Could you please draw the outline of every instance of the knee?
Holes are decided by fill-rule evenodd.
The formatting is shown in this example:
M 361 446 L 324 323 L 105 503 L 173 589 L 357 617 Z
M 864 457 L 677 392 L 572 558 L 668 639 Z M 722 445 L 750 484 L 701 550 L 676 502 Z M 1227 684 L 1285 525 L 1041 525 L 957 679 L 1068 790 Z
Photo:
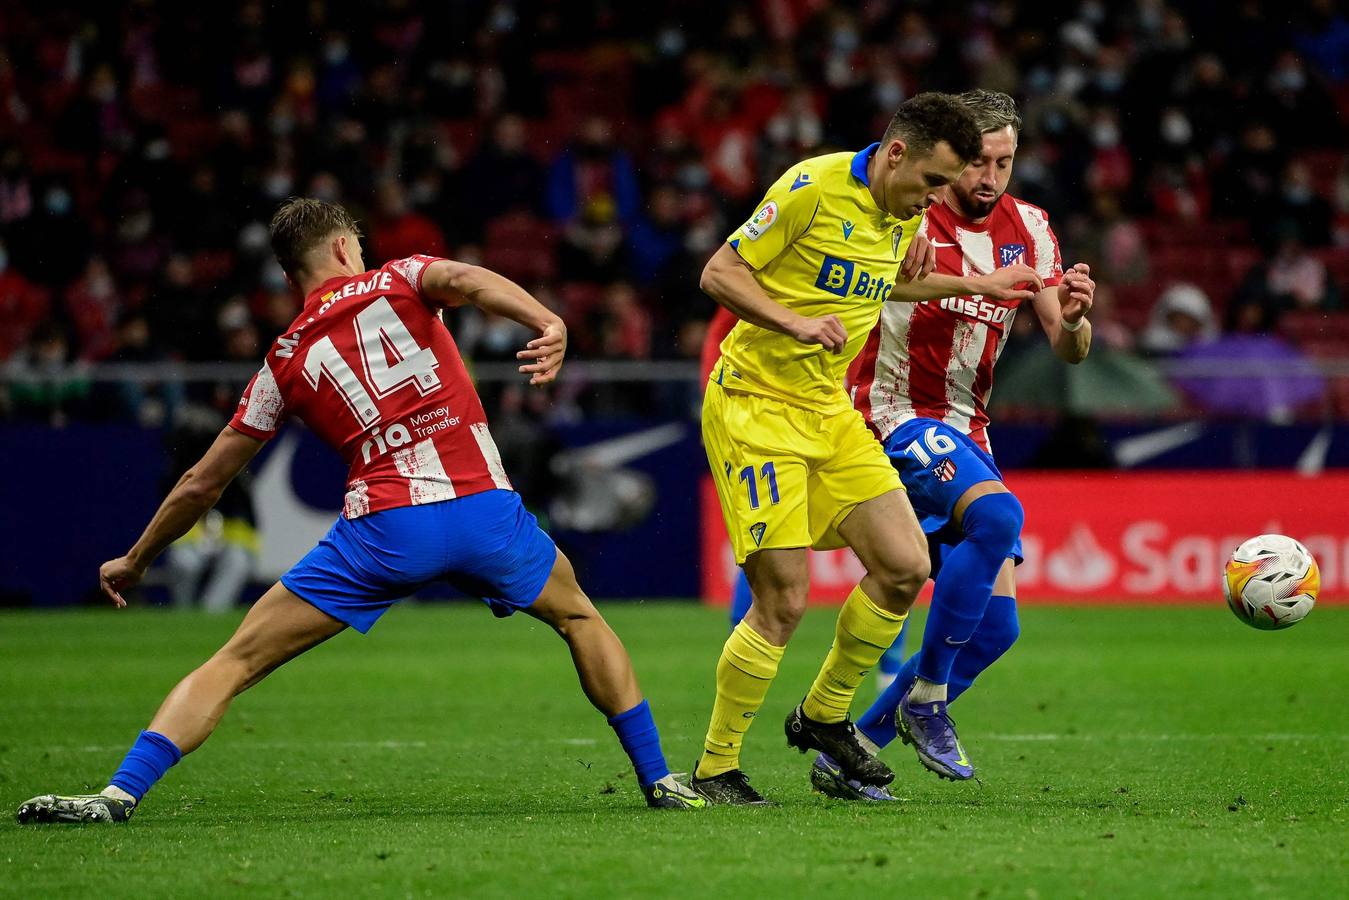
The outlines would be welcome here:
M 784 646 L 794 632 L 805 612 L 808 601 L 808 592 L 801 585 L 775 585 L 767 588 L 755 588 L 753 602 L 749 612 L 745 617 L 762 637 L 778 646 Z
M 894 551 L 882 563 L 869 573 L 880 585 L 883 597 L 874 599 L 883 606 L 894 608 L 896 612 L 905 610 L 910 606 L 930 576 L 931 564 L 926 545 L 915 541 L 910 545 Z
M 1018 499 L 1010 493 L 1000 492 L 979 497 L 966 509 L 962 522 L 962 529 L 967 540 L 983 543 L 1004 554 L 1009 553 L 1020 535 L 1024 522 L 1024 510 Z
M 603 624 L 603 619 L 588 598 L 581 594 L 571 602 L 552 605 L 543 618 L 563 639 L 569 642 L 584 630 L 597 624 Z

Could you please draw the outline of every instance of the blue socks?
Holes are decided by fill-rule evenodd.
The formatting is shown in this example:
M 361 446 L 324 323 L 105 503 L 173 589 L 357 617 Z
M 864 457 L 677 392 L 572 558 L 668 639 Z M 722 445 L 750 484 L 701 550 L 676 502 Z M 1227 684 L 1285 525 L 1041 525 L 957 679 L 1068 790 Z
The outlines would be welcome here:
M 956 656 L 948 684 L 948 702 L 953 702 L 971 686 L 975 679 L 1011 647 L 1020 633 L 1014 598 L 1008 595 L 990 598 L 982 621 L 969 641 Z M 915 679 L 921 662 L 922 650 L 902 665 L 894 684 L 888 687 L 856 722 L 856 727 L 880 748 L 886 746 L 897 737 L 895 716 L 900 701 Z
M 1011 493 L 993 493 L 976 498 L 965 510 L 962 520 L 963 540 L 945 555 L 935 581 L 935 588 L 924 633 L 917 676 L 934 684 L 947 684 L 955 658 L 982 620 L 998 573 L 1014 547 L 1019 536 L 1024 516 L 1020 502 Z
M 747 613 L 752 603 L 752 592 L 746 574 L 740 569 L 736 579 L 730 611 L 730 626 L 733 631 Z
M 648 702 L 644 699 L 640 704 L 622 713 L 608 718 L 608 723 L 615 731 L 624 750 L 633 764 L 639 784 L 646 785 L 651 784 L 671 774 L 661 749 L 659 735 Z
M 181 759 L 182 753 L 171 740 L 161 734 L 149 731 L 142 731 L 126 756 L 120 767 L 110 780 L 110 784 L 131 795 L 139 802 L 144 795 L 174 765 Z
M 948 685 L 948 703 L 952 702 L 967 690 L 978 676 L 1006 652 L 1015 642 L 1019 635 L 1019 625 L 1014 598 L 1009 596 L 993 596 L 990 601 L 983 620 L 966 648 L 957 656 Z

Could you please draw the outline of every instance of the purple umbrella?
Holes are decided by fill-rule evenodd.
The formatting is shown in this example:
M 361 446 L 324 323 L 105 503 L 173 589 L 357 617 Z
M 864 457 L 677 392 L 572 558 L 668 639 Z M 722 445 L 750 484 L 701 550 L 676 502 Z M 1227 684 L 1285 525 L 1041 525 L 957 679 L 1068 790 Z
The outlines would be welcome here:
M 1197 405 L 1208 412 L 1264 418 L 1284 417 L 1298 406 L 1322 399 L 1326 391 L 1325 379 L 1320 375 L 1314 362 L 1303 357 L 1294 347 L 1274 336 L 1237 334 L 1193 346 L 1184 351 L 1167 367 L 1174 384 Z

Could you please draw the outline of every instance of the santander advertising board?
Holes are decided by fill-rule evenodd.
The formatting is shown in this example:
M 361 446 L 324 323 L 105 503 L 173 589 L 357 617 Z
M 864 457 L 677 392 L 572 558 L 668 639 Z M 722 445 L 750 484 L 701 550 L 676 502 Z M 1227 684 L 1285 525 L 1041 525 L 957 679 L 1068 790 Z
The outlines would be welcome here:
M 1317 559 L 1322 572 L 1322 601 L 1349 603 L 1349 473 L 1331 473 L 1309 478 L 1283 472 L 1197 472 L 1161 473 L 1118 472 L 1012 473 L 1007 484 L 1021 500 L 1026 512 L 1023 545 L 1026 559 L 1017 571 L 1019 600 L 1026 602 L 1206 602 L 1220 599 L 1222 564 L 1239 543 L 1259 533 L 1285 533 L 1301 541 Z M 703 594 L 712 602 L 726 602 L 736 570 L 710 480 L 703 492 Z M 841 602 L 864 572 L 850 550 L 811 553 L 812 601 Z

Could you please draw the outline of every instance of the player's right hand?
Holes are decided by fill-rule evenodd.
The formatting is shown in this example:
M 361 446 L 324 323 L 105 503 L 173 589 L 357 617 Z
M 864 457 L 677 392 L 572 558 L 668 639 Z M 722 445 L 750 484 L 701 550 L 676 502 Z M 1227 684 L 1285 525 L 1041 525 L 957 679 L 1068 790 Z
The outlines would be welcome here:
M 995 269 L 992 273 L 978 277 L 983 287 L 980 292 L 986 297 L 999 301 L 1032 299 L 1043 287 L 1043 280 L 1033 268 L 1024 264 L 1014 265 Z M 1017 287 L 1020 285 L 1030 285 L 1030 287 Z
M 801 317 L 792 325 L 790 333 L 793 338 L 804 344 L 819 344 L 832 353 L 840 353 L 845 348 L 848 337 L 846 329 L 837 316 L 830 315 L 818 318 Z
M 116 607 L 124 608 L 127 604 L 120 592 L 136 586 L 143 578 L 144 570 L 133 563 L 128 557 L 124 556 L 104 563 L 100 568 L 99 577 L 100 587 L 103 593 L 111 599 Z

